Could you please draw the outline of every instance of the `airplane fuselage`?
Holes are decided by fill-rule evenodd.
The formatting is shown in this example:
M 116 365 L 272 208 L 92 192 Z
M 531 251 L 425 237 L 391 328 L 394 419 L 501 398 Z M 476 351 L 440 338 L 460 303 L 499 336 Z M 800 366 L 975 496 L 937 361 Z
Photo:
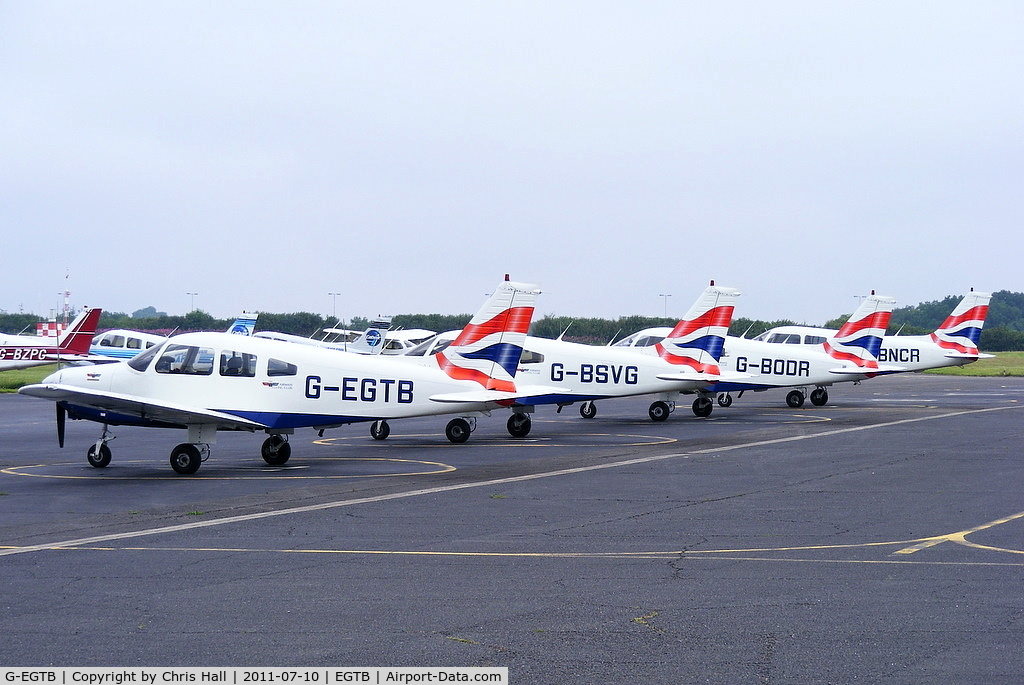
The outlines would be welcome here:
M 740 381 L 723 381 L 707 387 L 710 391 L 719 392 L 809 385 L 826 386 L 836 382 L 861 380 L 870 377 L 871 373 L 857 374 L 837 374 L 832 370 L 844 367 L 853 368 L 853 364 L 840 361 L 827 354 L 821 346 L 797 345 L 784 345 L 729 336 L 725 340 L 725 350 L 720 362 L 723 374 L 744 374 L 750 378 Z

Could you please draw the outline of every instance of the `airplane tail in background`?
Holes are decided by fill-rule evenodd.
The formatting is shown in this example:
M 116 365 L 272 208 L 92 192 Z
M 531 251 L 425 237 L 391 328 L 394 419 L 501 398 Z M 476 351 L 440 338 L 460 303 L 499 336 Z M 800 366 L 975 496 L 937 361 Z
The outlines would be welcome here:
M 978 292 L 972 290 L 960 302 L 937 330 L 929 336 L 940 347 L 948 351 L 954 356 L 961 355 L 975 356 L 979 354 L 978 345 L 991 298 L 991 294 Z
M 532 321 L 536 299 L 540 291 L 532 284 L 510 282 L 506 274 L 506 280 L 501 282 L 483 306 L 449 346 L 435 355 L 435 359 L 444 372 L 454 379 L 475 381 L 488 390 L 515 392 L 514 376 L 521 357 L 527 333 Z
M 687 366 L 697 372 L 718 375 L 720 371 L 718 364 L 723 352 L 725 340 L 733 315 L 735 302 L 740 292 L 733 288 L 715 286 L 713 280 L 668 336 L 655 346 L 657 353 L 668 362 L 677 365 Z
M 385 340 L 387 332 L 391 329 L 391 318 L 379 317 L 371 321 L 366 331 L 351 343 L 347 345 L 346 349 L 352 352 L 370 355 L 377 355 L 382 353 L 385 347 Z
M 873 290 L 871 295 L 863 299 L 857 310 L 835 335 L 823 344 L 826 352 L 836 360 L 853 362 L 856 366 L 866 369 L 878 369 L 878 359 L 881 346 L 895 302 L 893 298 L 875 295 Z
M 96 332 L 102 309 L 98 308 L 85 308 L 72 322 L 63 336 L 59 339 L 58 346 L 62 353 L 81 355 L 89 354 L 92 339 Z
M 228 328 L 226 332 L 240 335 L 249 336 L 253 335 L 257 319 L 259 314 L 243 312 Z

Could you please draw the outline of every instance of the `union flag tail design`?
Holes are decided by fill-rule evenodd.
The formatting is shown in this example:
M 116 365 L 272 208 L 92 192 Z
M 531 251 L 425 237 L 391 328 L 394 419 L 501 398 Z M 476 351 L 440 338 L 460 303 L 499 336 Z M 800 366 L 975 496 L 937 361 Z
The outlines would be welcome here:
M 446 374 L 455 379 L 475 381 L 488 390 L 515 392 L 514 376 L 522 354 L 526 336 L 532 321 L 538 289 L 534 285 L 507 281 L 507 276 L 449 347 L 435 354 L 435 359 Z
M 932 340 L 941 348 L 967 355 L 975 355 L 979 354 L 978 345 L 981 333 L 988 310 L 988 305 L 992 294 L 972 291 L 966 295 L 939 328 L 931 334 Z
M 60 353 L 69 354 L 88 355 L 93 337 L 95 335 L 102 310 L 101 308 L 87 308 L 73 321 L 59 342 Z
M 735 302 L 740 292 L 733 288 L 715 286 L 713 280 L 692 306 L 683 319 L 679 321 L 668 337 L 655 346 L 658 355 L 671 364 L 689 367 L 695 371 L 712 375 L 720 375 L 718 363 L 723 353 L 725 340 L 733 315 Z
M 870 296 L 864 298 L 856 311 L 835 335 L 824 343 L 824 349 L 829 355 L 838 360 L 851 362 L 860 367 L 867 369 L 877 369 L 879 352 L 895 302 L 893 298 L 875 295 L 873 291 Z

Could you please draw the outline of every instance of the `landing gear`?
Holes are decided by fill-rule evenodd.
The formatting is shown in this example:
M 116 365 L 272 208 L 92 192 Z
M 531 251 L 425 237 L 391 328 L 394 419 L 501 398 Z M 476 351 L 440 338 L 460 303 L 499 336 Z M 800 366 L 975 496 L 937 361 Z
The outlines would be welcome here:
M 109 465 L 112 457 L 112 453 L 107 443 L 117 437 L 110 433 L 106 424 L 104 424 L 101 435 L 97 442 L 90 446 L 87 451 L 87 459 L 90 465 L 96 468 L 103 468 Z
M 465 443 L 468 439 L 473 429 L 469 421 L 464 418 L 454 418 L 446 425 L 445 433 L 450 442 L 456 444 Z
M 199 468 L 203 460 L 202 453 L 198 445 L 190 443 L 183 443 L 178 445 L 171 451 L 170 462 L 172 469 L 179 474 L 187 475 L 194 474 Z
M 263 443 L 261 449 L 261 455 L 265 462 L 272 466 L 280 466 L 285 464 L 290 457 L 291 449 L 286 436 L 279 434 L 271 434 Z
M 704 395 L 699 395 L 694 401 L 692 405 L 692 411 L 695 416 L 703 418 L 710 416 L 713 410 L 714 404 L 713 400 L 709 397 Z
M 649 416 L 652 421 L 657 422 L 662 422 L 666 420 L 674 408 L 668 403 L 660 400 L 652 403 L 649 407 Z
M 810 393 L 810 397 L 811 403 L 815 406 L 823 406 L 827 403 L 829 398 L 827 390 L 822 387 L 818 387 Z
M 803 406 L 805 399 L 804 393 L 799 390 L 792 390 L 787 395 L 786 399 L 787 405 L 791 408 L 799 408 Z
M 524 438 L 528 436 L 532 427 L 532 421 L 529 415 L 522 413 L 513 413 L 509 418 L 507 422 L 507 430 L 511 437 L 516 438 Z
M 370 435 L 376 440 L 386 440 L 390 434 L 390 427 L 386 420 L 378 420 L 371 423 L 370 430 Z
M 585 401 L 580 405 L 579 412 L 582 418 L 587 419 L 593 419 L 597 414 L 597 408 L 593 401 Z
M 96 468 L 103 468 L 110 464 L 112 454 L 110 448 L 103 442 L 89 446 L 87 453 L 87 459 L 90 465 Z
M 717 398 L 718 406 L 725 408 L 730 407 L 734 401 L 730 393 L 720 393 Z

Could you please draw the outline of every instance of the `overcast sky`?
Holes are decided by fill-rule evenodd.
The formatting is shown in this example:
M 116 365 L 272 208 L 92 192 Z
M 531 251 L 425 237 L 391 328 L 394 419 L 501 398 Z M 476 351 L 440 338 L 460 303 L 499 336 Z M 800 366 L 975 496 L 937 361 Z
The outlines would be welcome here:
M 47 314 L 69 287 L 73 303 L 129 313 L 149 305 L 176 315 L 196 307 L 222 318 L 243 310 L 310 311 L 336 316 L 475 311 L 503 274 L 542 286 L 537 313 L 587 317 L 682 314 L 709 279 L 742 289 L 736 316 L 817 323 L 852 310 L 872 288 L 906 306 L 976 289 L 1024 291 L 1024 5 L 1019 2 L 419 2 L 60 2 L 0 0 L 0 233 L 3 237 L 0 309 Z

